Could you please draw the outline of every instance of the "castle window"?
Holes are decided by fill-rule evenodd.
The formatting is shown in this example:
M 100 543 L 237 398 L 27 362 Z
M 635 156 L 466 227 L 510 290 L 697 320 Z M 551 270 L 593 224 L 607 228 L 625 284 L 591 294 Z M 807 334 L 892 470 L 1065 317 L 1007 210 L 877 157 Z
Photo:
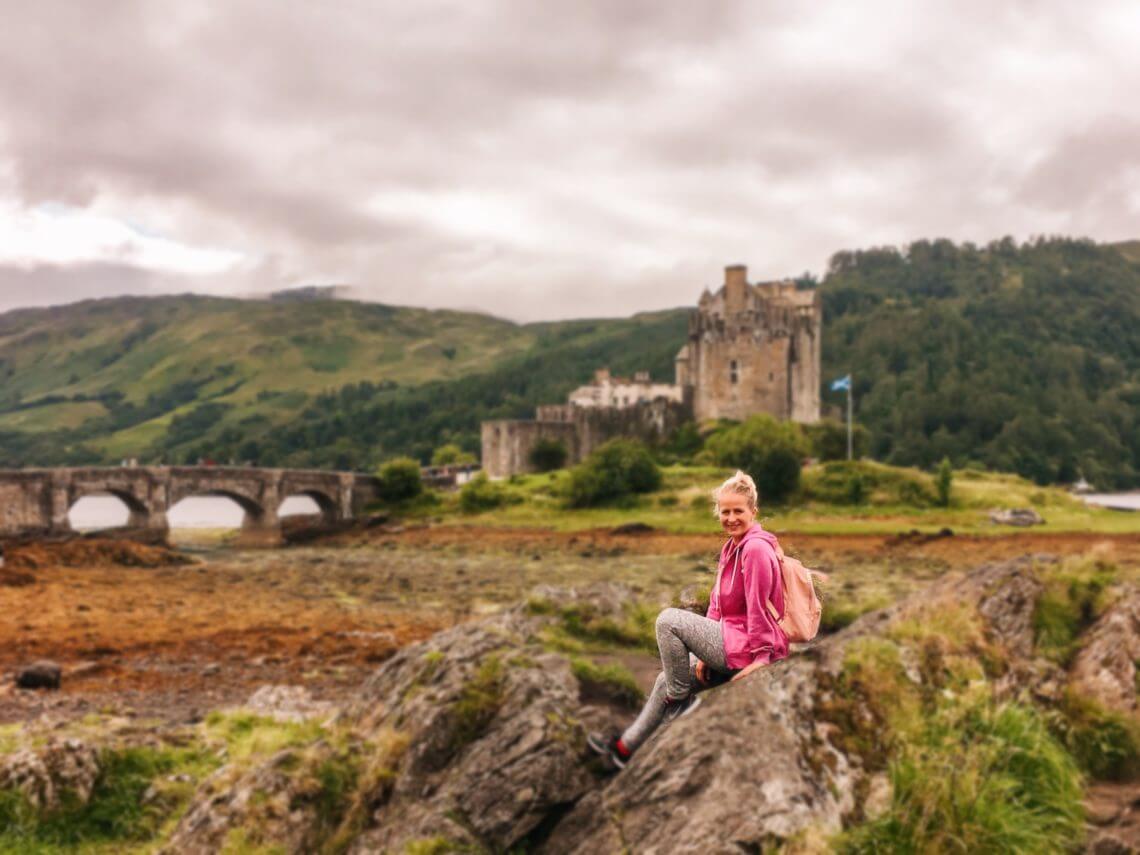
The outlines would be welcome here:
M 738 364 L 736 360 L 732 360 L 730 363 L 730 382 L 734 384 L 738 383 Z

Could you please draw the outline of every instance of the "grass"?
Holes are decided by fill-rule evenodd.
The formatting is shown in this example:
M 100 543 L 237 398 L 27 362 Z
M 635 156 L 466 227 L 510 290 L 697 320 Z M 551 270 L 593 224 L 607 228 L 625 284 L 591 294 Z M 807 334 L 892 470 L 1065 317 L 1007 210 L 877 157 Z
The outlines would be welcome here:
M 18 749 L 21 743 L 20 735 L 23 729 L 21 723 L 0 725 L 0 756 L 11 753 Z
M 1033 615 L 1033 624 L 1038 652 L 1062 666 L 1067 666 L 1076 652 L 1080 634 L 1095 621 L 1108 605 L 1111 585 L 1117 580 L 1118 572 L 1115 566 L 1099 558 L 1081 560 L 1070 560 L 1059 565 L 1047 565 L 1039 571 L 1045 587 L 1036 604 Z
M 601 665 L 583 657 L 572 657 L 570 661 L 571 671 L 581 686 L 583 695 L 593 698 L 601 698 L 633 710 L 639 709 L 645 697 L 629 669 L 619 664 Z
M 988 641 L 978 614 L 971 608 L 950 601 L 922 603 L 891 621 L 882 637 L 860 637 L 848 643 L 838 677 L 822 686 L 817 715 L 840 726 L 837 737 L 847 751 L 860 755 L 867 770 L 887 769 L 894 793 L 886 813 L 848 829 L 833 842 L 837 851 L 851 853 L 1064 852 L 1079 841 L 1083 830 L 1081 773 L 1050 715 L 1024 705 L 994 703 L 989 675 L 1003 670 L 1002 652 Z M 1117 733 L 1106 730 L 1101 732 L 1114 741 Z
M 207 740 L 224 743 L 228 760 L 239 764 L 258 758 L 270 755 L 287 748 L 300 748 L 314 743 L 330 735 L 324 726 L 316 720 L 308 719 L 297 722 L 280 721 L 273 718 L 242 712 L 228 712 L 213 711 L 207 716 L 204 727 L 204 734 Z
M 100 757 L 100 772 L 88 803 L 80 804 L 73 794 L 65 793 L 58 808 L 50 811 L 36 810 L 17 792 L 10 790 L 0 792 L 0 852 L 51 853 L 77 850 L 119 852 L 157 842 L 164 826 L 189 800 L 195 783 L 216 767 L 218 760 L 201 748 L 165 748 L 133 747 L 105 750 Z M 176 783 L 170 780 L 175 775 L 189 775 L 190 783 Z
M 530 613 L 556 616 L 557 621 L 545 630 L 543 640 L 548 648 L 564 653 L 603 652 L 616 648 L 638 648 L 652 652 L 657 650 L 655 626 L 658 610 L 644 603 L 627 603 L 620 618 L 602 612 L 590 604 L 582 603 L 559 605 L 543 598 L 531 598 L 526 605 Z
M 1068 691 L 1050 719 L 1051 728 L 1057 737 L 1068 749 L 1079 766 L 1091 777 L 1098 780 L 1134 780 L 1140 776 L 1140 719 L 1105 709 L 1094 700 Z
M 869 485 L 865 501 L 851 505 L 842 483 L 845 464 L 820 464 L 804 468 L 804 490 L 798 498 L 784 506 L 762 506 L 760 520 L 772 530 L 820 534 L 893 534 L 912 529 L 931 534 L 947 527 L 961 534 L 998 535 L 1015 533 L 1017 529 L 991 524 L 987 512 L 994 507 L 1033 507 L 1047 520 L 1033 532 L 1071 532 L 1140 533 L 1140 515 L 1089 507 L 1060 488 L 1041 487 L 1015 475 L 959 470 L 955 474 L 950 508 L 935 507 L 933 476 L 920 470 L 865 461 L 857 464 Z M 545 528 L 560 531 L 579 531 L 640 522 L 668 532 L 693 534 L 717 531 L 710 491 L 731 473 L 719 467 L 674 465 L 662 467 L 663 483 L 657 492 L 627 499 L 615 506 L 569 510 L 565 508 L 566 471 L 516 476 L 501 484 L 496 499 L 502 505 L 479 512 L 461 512 L 457 498 L 446 495 L 436 512 L 455 524 L 494 527 Z
M 465 684 L 451 711 L 453 723 L 449 744 L 449 754 L 457 753 L 482 736 L 497 714 L 504 700 L 505 670 L 498 656 L 491 654 L 483 659 L 472 678 Z
M 891 764 L 892 804 L 884 816 L 848 831 L 838 840 L 837 850 L 847 853 L 884 853 L 1065 852 L 1079 844 L 1083 833 L 1080 775 L 1072 759 L 1051 736 L 1040 715 L 1031 708 L 1013 704 L 996 706 L 986 698 L 950 705 L 929 721 Z

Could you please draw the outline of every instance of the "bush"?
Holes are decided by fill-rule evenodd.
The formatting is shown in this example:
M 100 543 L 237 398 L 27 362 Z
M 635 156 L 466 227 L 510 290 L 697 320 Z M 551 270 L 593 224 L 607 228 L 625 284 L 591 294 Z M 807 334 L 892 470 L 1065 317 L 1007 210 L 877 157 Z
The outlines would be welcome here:
M 477 513 L 497 508 L 517 500 L 503 484 L 492 482 L 484 472 L 480 472 L 459 490 L 459 507 L 463 513 Z
M 660 470 L 645 446 L 636 440 L 616 439 L 606 443 L 593 452 L 586 460 L 571 471 L 567 492 L 567 502 L 572 507 L 589 507 L 612 502 L 637 494 L 650 492 L 660 486 L 662 478 Z
M 851 504 L 906 505 L 914 507 L 930 507 L 937 503 L 937 497 L 929 477 L 917 471 L 888 466 L 867 461 L 834 461 L 806 469 L 803 478 L 803 494 L 810 500 L 839 505 Z
M 941 462 L 936 476 L 935 485 L 937 493 L 937 502 L 940 507 L 949 507 L 951 500 L 951 496 L 953 476 L 953 471 L 952 466 L 948 458 L 944 457 Z
M 528 455 L 528 459 L 532 467 L 539 472 L 547 472 L 563 468 L 568 458 L 568 451 L 564 443 L 558 440 L 550 438 L 539 438 Z
M 452 444 L 446 444 L 433 451 L 431 462 L 433 466 L 462 465 L 472 464 L 476 462 L 475 456 L 468 452 L 463 451 L 458 445 Z
M 798 490 L 801 472 L 801 460 L 807 455 L 808 445 L 801 427 L 793 422 L 781 422 L 768 415 L 757 415 L 740 424 L 722 429 L 709 438 L 706 446 L 716 464 L 741 469 L 754 476 L 762 501 L 782 502 Z
M 419 464 L 415 460 L 408 458 L 395 458 L 381 465 L 378 471 L 378 491 L 381 499 L 387 503 L 397 503 L 407 501 L 421 494 L 423 490 Z

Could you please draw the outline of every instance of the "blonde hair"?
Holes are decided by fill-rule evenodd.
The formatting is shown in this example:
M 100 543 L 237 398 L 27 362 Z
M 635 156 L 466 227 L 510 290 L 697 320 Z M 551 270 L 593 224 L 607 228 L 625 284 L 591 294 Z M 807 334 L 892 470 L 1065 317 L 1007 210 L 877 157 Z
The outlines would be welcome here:
M 758 490 L 752 477 L 738 469 L 735 474 L 724 481 L 720 486 L 713 490 L 712 495 L 714 502 L 714 514 L 719 516 L 721 494 L 727 492 L 744 496 L 748 501 L 750 509 L 754 511 L 758 510 Z

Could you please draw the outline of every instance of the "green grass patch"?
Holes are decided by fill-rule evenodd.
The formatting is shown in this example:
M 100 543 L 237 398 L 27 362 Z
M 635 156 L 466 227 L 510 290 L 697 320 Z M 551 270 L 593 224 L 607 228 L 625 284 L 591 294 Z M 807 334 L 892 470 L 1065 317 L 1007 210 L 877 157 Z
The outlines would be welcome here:
M 878 638 L 860 638 L 852 641 L 847 647 L 839 674 L 835 679 L 821 679 L 821 692 L 817 706 L 820 717 L 839 725 L 839 731 L 836 738 L 846 753 L 855 753 L 862 757 L 868 769 L 883 769 L 900 735 L 913 730 L 921 715 L 921 698 L 917 687 L 907 677 L 898 646 L 890 641 Z
M 329 736 L 324 726 L 316 720 L 308 719 L 297 722 L 281 721 L 272 718 L 244 712 L 226 712 L 214 711 L 207 716 L 204 731 L 207 739 L 223 742 L 226 746 L 228 759 L 238 763 L 254 758 L 273 754 L 284 749 L 305 747 Z
M 539 598 L 531 598 L 526 606 L 532 614 L 553 615 L 558 620 L 544 632 L 545 645 L 560 652 L 576 653 L 605 650 L 616 647 L 644 649 L 653 652 L 657 650 L 655 626 L 658 610 L 646 604 L 632 603 L 626 605 L 620 618 L 602 612 L 591 604 L 577 603 L 561 605 Z
M 1108 590 L 1117 579 L 1118 571 L 1115 566 L 1098 559 L 1065 562 L 1060 565 L 1045 565 L 1041 571 L 1044 588 L 1035 606 L 1033 618 L 1036 645 L 1039 653 L 1063 666 L 1067 666 L 1077 651 L 1077 641 L 1082 632 L 1090 626 L 1108 605 Z
M 1083 834 L 1080 772 L 1062 746 L 1051 736 L 1041 716 L 1030 707 L 1015 705 L 995 706 L 987 699 L 950 704 L 926 724 L 891 764 L 892 802 L 886 815 L 845 832 L 835 847 L 845 853 L 1065 852 L 1077 846 Z
M 453 728 L 449 742 L 449 754 L 457 753 L 482 736 L 499 711 L 504 700 L 503 693 L 505 685 L 505 668 L 498 656 L 492 654 L 483 659 L 472 678 L 465 684 L 459 697 L 452 707 Z
M 82 850 L 124 851 L 128 847 L 157 842 L 164 824 L 188 803 L 195 783 L 218 765 L 218 760 L 201 748 L 135 748 L 105 749 L 100 758 L 101 770 L 88 802 L 82 805 L 73 793 L 63 793 L 58 809 L 47 811 L 34 809 L 22 795 L 11 790 L 0 792 L 0 852 L 47 853 Z M 181 774 L 189 775 L 191 782 L 176 783 L 166 779 Z
M 610 664 L 602 665 L 581 657 L 573 657 L 570 661 L 571 671 L 580 684 L 583 696 L 593 699 L 603 699 L 634 710 L 639 709 L 645 697 L 629 669 L 619 664 Z
M 1095 701 L 1068 691 L 1057 709 L 1052 712 L 1050 724 L 1057 737 L 1068 749 L 1078 764 L 1090 777 L 1100 780 L 1133 780 L 1140 776 L 1140 722 L 1137 718 L 1106 709 Z

